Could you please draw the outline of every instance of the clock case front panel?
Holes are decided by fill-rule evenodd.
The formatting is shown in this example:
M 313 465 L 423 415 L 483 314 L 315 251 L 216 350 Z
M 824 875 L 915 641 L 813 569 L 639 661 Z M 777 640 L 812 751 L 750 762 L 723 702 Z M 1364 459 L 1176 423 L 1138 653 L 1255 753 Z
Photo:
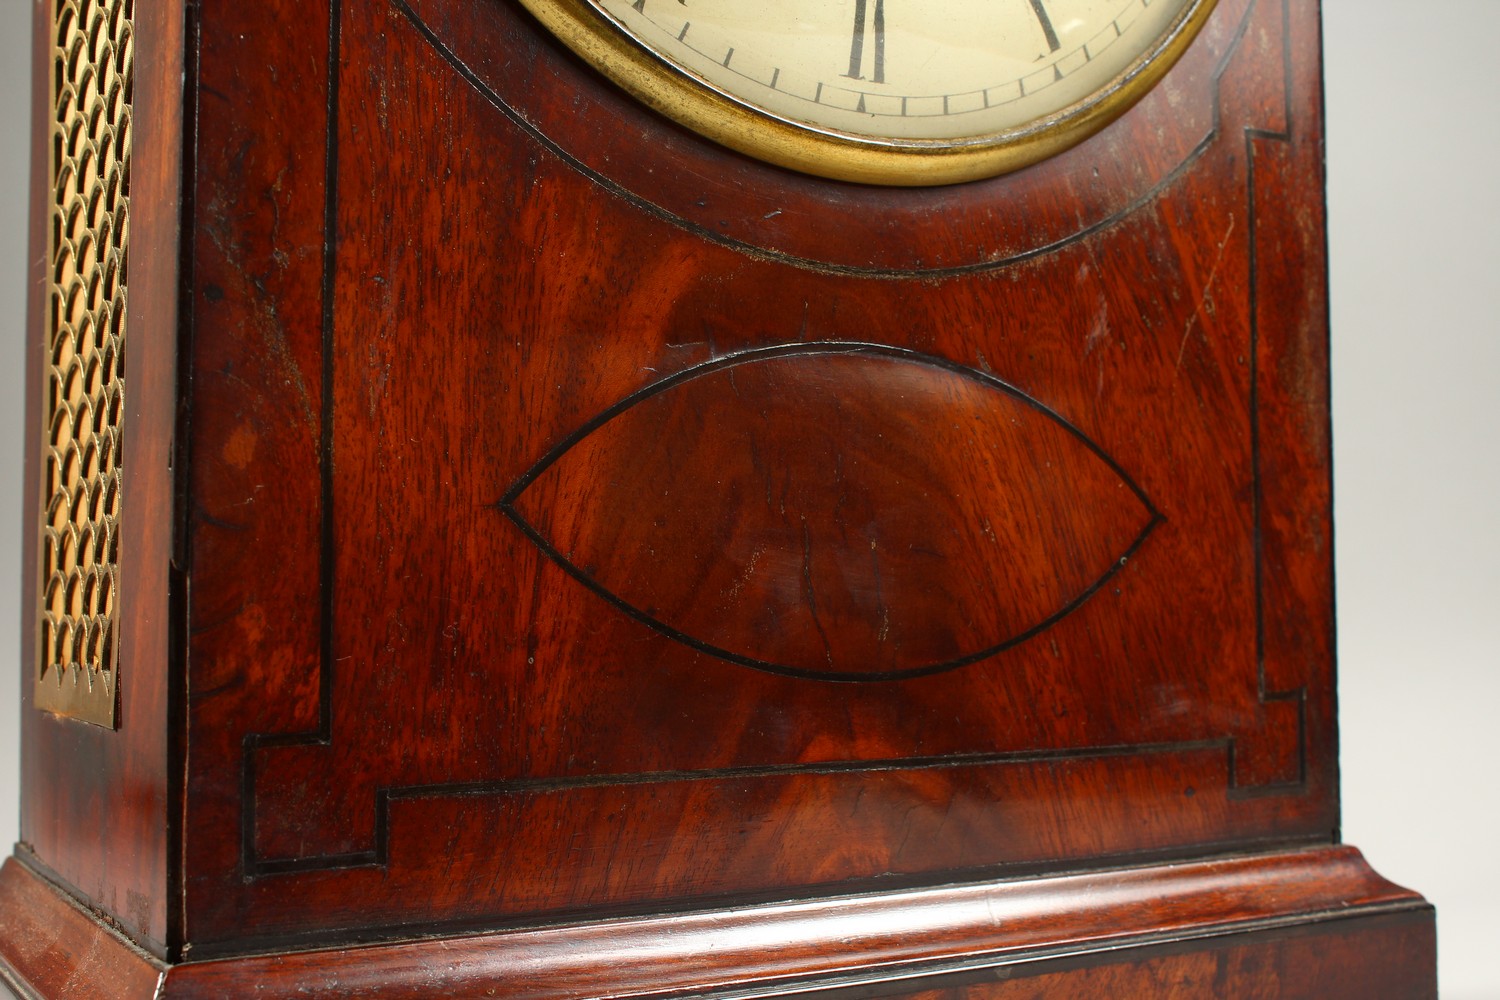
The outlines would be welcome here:
M 213 1 L 138 11 L 130 380 L 122 528 L 120 702 L 114 730 L 25 710 L 22 843 L 0 872 L 0 981 L 28 994 L 226 995 L 827 996 L 1155 995 L 1184 980 L 1225 995 L 1431 995 L 1432 910 L 1338 845 L 1333 714 L 1326 375 L 1316 11 L 1309 4 L 1224 0 L 1199 42 L 1147 101 L 1079 149 L 1005 179 L 906 192 L 817 181 L 728 153 L 636 106 L 502 0 L 234 4 Z M 46 216 L 35 215 L 32 326 L 42 326 Z M 38 7 L 37 52 L 50 54 L 49 21 Z
M 186 776 L 182 833 L 183 936 L 202 957 L 256 946 L 795 898 L 1334 842 L 1337 836 L 1321 135 L 1315 5 L 1223 0 L 1198 41 L 1160 86 L 1116 124 L 1072 151 L 1019 174 L 957 187 L 904 192 L 797 176 L 720 149 L 638 107 L 501 0 L 229 4 L 201 4 L 193 206 L 186 440 Z

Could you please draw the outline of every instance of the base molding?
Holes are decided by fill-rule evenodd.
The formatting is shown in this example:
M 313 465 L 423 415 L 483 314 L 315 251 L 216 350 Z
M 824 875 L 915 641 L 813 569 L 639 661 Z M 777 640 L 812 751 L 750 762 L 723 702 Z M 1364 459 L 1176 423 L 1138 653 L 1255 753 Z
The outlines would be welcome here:
M 1134 868 L 534 928 L 164 964 L 140 950 L 16 858 L 0 869 L 0 975 L 24 996 L 208 997 L 228 995 L 358 997 L 486 996 L 520 1000 L 580 1000 L 607 997 L 903 997 L 912 1000 L 1009 1000 L 1013 997 L 1435 997 L 1435 916 L 1424 899 L 1377 876 L 1354 848 L 1335 846 Z
M 93 913 L 18 857 L 8 858 L 0 869 L 0 982 L 21 997 L 150 997 L 158 995 L 169 967 L 137 946 L 97 914 Z

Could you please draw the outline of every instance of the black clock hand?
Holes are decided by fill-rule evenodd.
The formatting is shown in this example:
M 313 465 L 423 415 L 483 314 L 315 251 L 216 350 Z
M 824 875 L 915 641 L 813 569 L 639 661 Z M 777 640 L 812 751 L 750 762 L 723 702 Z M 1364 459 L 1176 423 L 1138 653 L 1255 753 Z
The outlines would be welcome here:
M 861 69 L 865 38 L 868 0 L 856 0 L 849 69 L 846 76 L 853 79 L 863 79 Z M 884 83 L 884 0 L 875 0 L 871 29 L 873 34 L 873 67 L 872 82 Z
M 1050 19 L 1043 5 L 1042 0 L 1030 0 L 1030 4 L 1040 24 L 1051 51 L 1056 53 L 1060 48 L 1060 43 Z

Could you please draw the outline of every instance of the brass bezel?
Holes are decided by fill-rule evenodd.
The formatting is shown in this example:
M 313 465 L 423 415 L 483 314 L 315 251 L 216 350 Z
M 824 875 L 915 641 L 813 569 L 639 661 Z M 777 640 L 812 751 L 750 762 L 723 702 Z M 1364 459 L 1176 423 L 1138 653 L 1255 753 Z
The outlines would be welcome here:
M 1123 114 L 1161 79 L 1194 40 L 1218 0 L 1192 0 L 1157 41 L 1114 78 L 1085 99 L 1025 125 L 995 133 L 955 139 L 919 140 L 884 139 L 825 129 L 779 117 L 732 97 L 660 58 L 585 0 L 520 0 L 542 24 L 573 51 L 643 103 L 716 142 L 783 167 L 838 180 L 894 186 L 933 186 L 987 178 L 1020 169 L 1075 146 Z

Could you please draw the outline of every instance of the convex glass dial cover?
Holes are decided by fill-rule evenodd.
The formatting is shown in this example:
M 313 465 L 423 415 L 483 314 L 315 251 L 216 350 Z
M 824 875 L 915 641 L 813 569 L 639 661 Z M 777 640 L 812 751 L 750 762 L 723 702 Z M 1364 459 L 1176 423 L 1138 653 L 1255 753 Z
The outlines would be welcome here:
M 522 0 L 555 34 L 612 78 L 651 105 L 717 141 L 783 165 L 843 179 L 900 184 L 935 184 L 986 176 L 1018 168 L 1073 145 L 1121 113 L 1155 83 L 1192 39 L 1214 3 L 1208 0 Z

